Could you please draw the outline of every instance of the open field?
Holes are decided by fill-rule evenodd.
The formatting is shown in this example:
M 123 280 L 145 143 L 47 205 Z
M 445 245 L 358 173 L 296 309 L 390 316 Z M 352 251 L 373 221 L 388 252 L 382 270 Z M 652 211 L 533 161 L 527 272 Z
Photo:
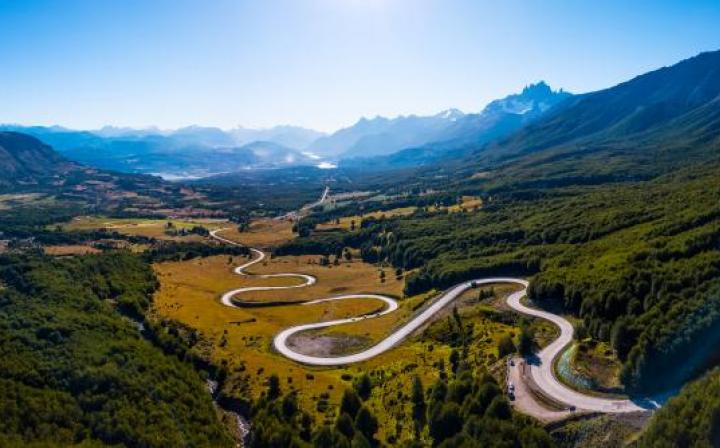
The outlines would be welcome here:
M 448 207 L 448 211 L 451 213 L 456 212 L 463 210 L 472 210 L 481 207 L 483 203 L 482 199 L 472 196 L 462 196 L 462 200 L 457 204 Z
M 378 211 L 365 214 L 339 218 L 339 219 L 333 222 L 324 223 L 317 226 L 318 230 L 336 229 L 338 228 L 348 230 L 350 230 L 353 224 L 359 229 L 362 220 L 368 218 L 380 218 L 383 216 L 387 217 L 400 216 L 406 216 L 411 214 L 418 208 L 413 206 L 414 207 L 406 207 L 393 209 L 385 211 Z
M 361 215 L 357 215 L 339 218 L 337 220 L 320 224 L 315 228 L 318 230 L 326 230 L 337 229 L 350 230 L 354 224 L 356 228 L 360 228 L 360 224 L 363 219 L 372 218 L 377 219 L 383 217 L 389 218 L 393 217 L 410 215 L 416 211 L 418 207 L 414 206 L 410 206 L 381 211 L 375 211 Z M 446 209 L 450 213 L 454 213 L 466 210 L 473 210 L 482 206 L 482 199 L 472 196 L 463 196 L 459 203 L 449 206 L 432 206 L 427 208 L 428 212 L 438 212 Z
M 212 257 L 204 259 L 158 264 L 155 268 L 162 285 L 155 298 L 154 312 L 159 316 L 172 318 L 196 328 L 211 345 L 210 357 L 219 363 L 224 361 L 234 367 L 240 367 L 251 375 L 247 378 L 254 398 L 260 394 L 268 375 L 275 373 L 303 392 L 301 396 L 309 410 L 315 408 L 312 398 L 326 392 L 333 396 L 331 401 L 337 403 L 345 383 L 342 379 L 345 369 L 330 370 L 306 368 L 273 353 L 271 346 L 272 337 L 283 328 L 300 323 L 311 322 L 367 313 L 376 309 L 381 303 L 371 300 L 350 300 L 305 306 L 298 305 L 240 309 L 223 306 L 218 299 L 221 292 L 237 286 L 266 285 L 290 280 L 244 278 L 232 273 L 231 268 L 238 263 L 228 264 L 228 257 Z M 323 297 L 338 292 L 361 292 L 372 287 L 375 292 L 398 295 L 402 287 L 399 281 L 391 281 L 381 284 L 374 266 L 356 262 L 348 265 L 328 267 L 309 265 L 300 271 L 317 275 L 319 281 L 316 285 L 291 292 L 298 299 Z M 264 273 L 293 269 L 297 266 L 305 267 L 310 257 L 289 257 L 294 261 L 280 258 L 269 261 L 268 266 L 255 268 Z M 336 286 L 346 279 L 350 283 L 342 287 Z M 268 299 L 277 297 L 265 294 Z
M 236 225 L 229 223 L 225 226 L 219 226 L 228 228 L 220 232 L 221 236 L 241 243 L 253 247 L 266 248 L 278 245 L 293 239 L 295 235 L 292 231 L 292 222 L 288 220 L 260 219 L 251 222 L 249 229 L 243 232 L 239 232 Z
M 39 205 L 44 202 L 52 202 L 53 198 L 41 193 L 21 193 L 17 194 L 0 194 L 0 210 L 7 210 L 15 206 L 24 205 L 34 203 Z
M 364 373 L 371 373 L 376 386 L 368 404 L 381 421 L 387 421 L 380 430 L 381 441 L 390 435 L 400 440 L 410 440 L 411 427 L 396 427 L 395 422 L 406 422 L 409 410 L 399 394 L 409 394 L 412 375 L 418 374 L 428 386 L 439 376 L 438 362 L 446 363 L 452 347 L 441 335 L 446 333 L 447 317 L 443 316 L 422 335 L 413 337 L 396 348 L 366 362 L 339 368 L 310 367 L 297 364 L 275 353 L 271 346 L 273 336 L 282 329 L 298 324 L 351 316 L 374 311 L 381 303 L 371 300 L 350 300 L 311 305 L 295 305 L 260 308 L 229 308 L 219 303 L 219 296 L 226 290 L 243 286 L 285 284 L 299 281 L 295 279 L 259 279 L 232 274 L 232 268 L 245 260 L 222 256 L 158 264 L 154 266 L 162 285 L 155 298 L 154 313 L 157 317 L 177 320 L 199 330 L 206 343 L 207 356 L 219 364 L 226 363 L 235 373 L 231 375 L 229 388 L 236 390 L 239 395 L 250 395 L 256 399 L 265 388 L 268 376 L 275 373 L 280 377 L 283 390 L 298 390 L 301 406 L 315 415 L 316 425 L 332 419 L 343 390 L 352 384 L 352 379 Z M 343 293 L 370 292 L 401 296 L 402 281 L 388 276 L 385 283 L 380 282 L 377 267 L 357 261 L 330 267 L 310 263 L 320 257 L 304 256 L 300 257 L 277 257 L 251 269 L 252 273 L 300 272 L 315 275 L 319 280 L 314 286 L 293 290 L 267 291 L 244 295 L 243 299 L 266 300 L 301 300 Z M 353 351 L 383 337 L 413 314 L 427 296 L 401 299 L 399 310 L 383 317 L 331 328 L 326 333 L 300 334 L 315 342 L 317 336 L 334 339 Z M 498 363 L 496 343 L 503 334 L 517 334 L 517 328 L 494 320 L 470 300 L 463 300 L 460 308 L 463 321 L 474 329 L 468 346 L 471 363 L 488 366 Z M 320 340 L 320 350 L 329 348 Z M 497 287 L 498 294 L 504 293 L 503 287 Z
M 168 240 L 201 241 L 204 237 L 194 234 L 190 234 L 183 236 L 171 234 L 173 230 L 189 230 L 196 226 L 201 226 L 211 230 L 229 225 L 225 220 L 207 219 L 180 220 L 176 219 L 120 219 L 101 217 L 86 216 L 75 218 L 71 222 L 60 224 L 67 231 L 93 230 L 104 229 L 127 235 L 142 236 Z M 168 223 L 172 223 L 172 228 L 168 229 Z
M 43 251 L 48 255 L 58 256 L 77 255 L 83 255 L 97 253 L 101 251 L 89 245 L 58 245 L 54 246 L 47 246 L 43 247 Z

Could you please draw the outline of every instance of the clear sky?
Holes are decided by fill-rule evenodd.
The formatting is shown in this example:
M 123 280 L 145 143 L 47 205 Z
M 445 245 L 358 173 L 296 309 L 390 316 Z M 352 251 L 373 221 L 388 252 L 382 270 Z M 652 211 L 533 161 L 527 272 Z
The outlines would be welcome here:
M 255 0 L 251 1 L 123 0 L 0 0 L 0 123 L 53 124 L 89 129 L 106 125 L 173 128 L 188 125 L 267 127 L 277 124 L 295 124 L 327 131 L 353 123 L 361 116 L 435 113 L 450 107 L 476 112 L 491 100 L 522 89 L 523 85 L 540 80 L 576 93 L 607 87 L 646 71 L 684 59 L 702 51 L 720 48 L 720 0 L 705 1 L 439 0 Z

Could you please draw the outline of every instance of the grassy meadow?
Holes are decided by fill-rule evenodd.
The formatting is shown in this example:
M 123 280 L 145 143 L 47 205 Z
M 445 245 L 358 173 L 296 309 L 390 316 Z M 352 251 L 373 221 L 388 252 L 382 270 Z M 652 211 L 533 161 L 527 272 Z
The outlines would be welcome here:
M 355 316 L 376 311 L 383 303 L 369 299 L 355 299 L 311 305 L 291 304 L 295 302 L 353 293 L 376 293 L 399 297 L 400 309 L 385 316 L 301 334 L 307 340 L 327 338 L 336 341 L 350 341 L 341 348 L 351 352 L 368 347 L 380 340 L 421 310 L 435 297 L 436 291 L 403 299 L 404 278 L 397 278 L 385 267 L 386 279 L 381 281 L 379 267 L 356 259 L 336 265 L 323 266 L 319 264 L 320 255 L 272 257 L 248 270 L 254 274 L 294 272 L 315 275 L 317 283 L 309 287 L 286 290 L 249 292 L 241 296 L 243 300 L 264 301 L 287 301 L 290 305 L 259 308 L 229 308 L 220 303 L 219 296 L 227 290 L 247 286 L 275 286 L 296 284 L 302 280 L 290 278 L 269 279 L 241 276 L 233 273 L 233 267 L 248 261 L 243 257 L 215 256 L 184 261 L 160 263 L 153 265 L 161 285 L 155 296 L 153 314 L 155 318 L 176 320 L 198 330 L 204 342 L 204 355 L 214 363 L 227 365 L 232 373 L 225 386 L 240 398 L 256 400 L 267 387 L 267 380 L 271 374 L 279 375 L 283 391 L 297 391 L 300 406 L 312 414 L 316 425 L 333 421 L 343 390 L 362 374 L 369 373 L 375 386 L 367 404 L 382 423 L 378 434 L 380 440 L 410 440 L 413 436 L 409 418 L 410 406 L 406 398 L 410 391 L 412 377 L 418 375 L 427 387 L 436 381 L 443 371 L 449 371 L 448 358 L 458 342 L 447 337 L 457 331 L 457 323 L 451 306 L 415 335 L 395 348 L 366 362 L 333 368 L 306 366 L 291 361 L 276 353 L 272 346 L 272 339 L 280 330 L 299 324 Z M 512 312 L 498 308 L 513 288 L 505 285 L 496 285 L 493 299 L 480 299 L 478 290 L 467 291 L 456 303 L 459 317 L 468 337 L 468 360 L 477 367 L 490 369 L 502 375 L 504 371 L 497 344 L 505 335 L 517 339 L 519 332 L 516 316 Z M 245 243 L 249 232 L 243 232 L 238 238 Z

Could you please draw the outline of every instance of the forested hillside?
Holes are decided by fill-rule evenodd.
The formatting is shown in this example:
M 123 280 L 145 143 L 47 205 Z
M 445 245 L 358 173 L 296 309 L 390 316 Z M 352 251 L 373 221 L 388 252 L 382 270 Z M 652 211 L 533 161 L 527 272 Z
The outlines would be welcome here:
M 430 186 L 442 192 L 416 197 L 414 205 L 420 206 L 412 215 L 381 219 L 366 219 L 352 232 L 311 232 L 319 216 L 297 227 L 306 236 L 280 249 L 281 253 L 321 250 L 335 254 L 345 246 L 358 247 L 367 261 L 387 261 L 397 268 L 414 271 L 407 278 L 406 291 L 409 295 L 433 288 L 445 288 L 463 280 L 496 274 L 532 277 L 530 296 L 539 303 L 559 306 L 583 319 L 582 332 L 612 343 L 624 365 L 621 379 L 628 388 L 643 392 L 665 390 L 678 384 L 704 368 L 720 338 L 720 182 L 720 129 L 718 99 L 720 92 L 720 52 L 712 52 L 645 75 L 610 89 L 574 98 L 560 110 L 494 147 L 478 149 L 477 159 L 426 170 L 422 177 L 404 184 L 408 190 L 422 191 Z M 447 203 L 447 197 L 473 193 L 484 198 L 481 210 L 447 214 L 428 207 L 428 201 Z M 385 208 L 407 206 L 408 199 L 386 201 Z M 483 165 L 489 151 L 504 160 Z M 326 219 L 343 212 L 338 210 L 321 216 Z M 357 214 L 357 206 L 347 212 Z
M 0 371 L 0 446 L 22 446 L 36 443 L 40 446 L 65 446 L 83 443 L 87 446 L 110 445 L 142 447 L 213 446 L 232 446 L 232 440 L 220 423 L 201 378 L 189 365 L 167 355 L 140 336 L 137 328 L 117 312 L 114 302 L 142 308 L 155 288 L 155 280 L 151 269 L 136 256 L 117 254 L 58 260 L 27 254 L 0 257 L 0 349 L 4 367 Z
M 715 447 L 720 446 L 720 371 L 715 369 L 699 380 L 685 387 L 678 396 L 673 398 L 656 414 L 654 419 L 645 432 L 638 445 L 643 448 L 671 448 L 680 446 L 687 447 Z
M 51 148 L 30 136 L 13 132 L 0 132 L 0 170 L 4 174 L 0 178 L 0 188 L 26 184 L 35 185 L 43 181 L 48 182 L 54 177 L 63 175 L 77 166 L 64 159 Z
M 720 296 L 713 288 L 720 285 L 720 189 L 717 183 L 720 167 L 714 165 L 692 168 L 648 182 L 599 187 L 568 188 L 536 194 L 526 198 L 516 193 L 488 197 L 486 207 L 475 213 L 427 213 L 421 208 L 411 216 L 363 221 L 354 233 L 316 233 L 281 248 L 280 252 L 320 250 L 335 254 L 346 245 L 360 248 L 368 261 L 387 260 L 400 269 L 416 270 L 407 280 L 406 293 L 413 294 L 433 288 L 445 288 L 463 280 L 493 275 L 533 276 L 529 294 L 537 301 L 561 302 L 564 308 L 582 318 L 588 333 L 602 340 L 611 340 L 625 364 L 624 378 L 628 386 L 645 389 L 661 389 L 686 378 L 710 353 L 698 350 L 714 345 L 707 339 L 718 334 Z M 684 364 L 678 364 L 679 356 L 698 355 Z M 658 368 L 669 375 L 657 376 Z

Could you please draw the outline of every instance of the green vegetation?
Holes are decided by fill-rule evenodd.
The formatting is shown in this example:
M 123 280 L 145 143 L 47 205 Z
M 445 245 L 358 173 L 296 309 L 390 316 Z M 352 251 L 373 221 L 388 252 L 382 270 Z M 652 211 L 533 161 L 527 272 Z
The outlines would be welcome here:
M 669 391 L 716 363 L 720 332 L 720 115 L 716 100 L 720 91 L 719 51 L 644 75 L 611 89 L 577 97 L 502 142 L 461 148 L 441 164 L 405 171 L 375 174 L 299 169 L 236 174 L 217 178 L 224 186 L 170 184 L 153 177 L 100 172 L 64 161 L 37 140 L 15 134 L 0 134 L 8 177 L 0 180 L 2 191 L 0 230 L 11 255 L 0 256 L 0 376 L 1 444 L 114 444 L 138 446 L 222 446 L 232 442 L 220 425 L 199 376 L 184 359 L 209 370 L 220 380 L 218 396 L 253 418 L 250 446 L 362 447 L 411 441 L 411 446 L 552 446 L 549 436 L 535 424 L 513 413 L 496 380 L 484 371 L 505 365 L 498 356 L 533 352 L 550 334 L 537 323 L 520 323 L 482 304 L 453 312 L 429 326 L 424 335 L 359 368 L 290 372 L 264 371 L 268 335 L 257 336 L 255 315 L 228 323 L 224 313 L 209 314 L 206 290 L 164 308 L 194 320 L 146 319 L 144 340 L 123 316 L 143 317 L 157 284 L 148 262 L 187 259 L 215 254 L 246 255 L 248 251 L 223 249 L 205 242 L 165 244 L 99 230 L 68 233 L 48 225 L 82 214 L 117 216 L 213 216 L 231 218 L 247 239 L 253 232 L 250 217 L 273 215 L 316 199 L 323 186 L 372 192 L 357 199 L 322 205 L 294 225 L 292 241 L 288 222 L 281 238 L 265 239 L 275 255 L 311 254 L 327 271 L 340 272 L 345 258 L 380 264 L 371 286 L 405 283 L 405 296 L 441 289 L 471 278 L 499 275 L 530 277 L 529 296 L 533 303 L 577 316 L 579 344 L 578 368 L 605 372 L 608 386 L 619 377 L 627 392 Z M 716 369 L 688 387 L 661 410 L 639 442 L 640 446 L 720 446 L 720 374 Z M 150 244 L 144 256 L 121 252 L 56 260 L 39 256 L 39 245 L 82 243 L 108 239 Z M 623 444 L 635 429 L 600 418 L 586 426 L 577 421 L 555 434 L 560 442 Z M 200 310 L 207 321 L 234 326 L 200 333 Z M 180 237 L 188 229 L 161 228 L 162 236 Z M 479 199 L 472 207 L 457 207 L 466 195 Z M 202 241 L 208 229 L 196 226 L 191 237 Z M 217 341 L 220 359 L 204 356 Z M 228 269 L 233 259 L 211 262 Z M 409 212 L 384 216 L 382 212 L 400 209 Z M 279 357 L 269 365 L 291 366 Z M 493 297 L 481 292 L 477 302 Z M 170 288 L 160 296 L 178 294 Z
M 449 380 L 445 372 L 432 387 L 426 391 L 419 377 L 414 375 L 411 395 L 407 398 L 411 408 L 411 415 L 415 436 L 411 446 L 426 446 L 455 447 L 476 446 L 503 447 L 507 446 L 540 448 L 555 446 L 546 432 L 528 419 L 514 413 L 494 378 L 486 373 L 480 372 L 474 374 L 465 367 L 459 365 L 457 370 Z M 351 447 L 369 447 L 381 445 L 376 436 L 379 426 L 378 420 L 366 404 L 371 389 L 370 378 L 365 374 L 352 388 L 344 391 L 334 422 L 317 427 L 314 431 L 310 415 L 299 409 L 295 391 L 283 395 L 278 376 L 268 377 L 267 390 L 253 408 L 252 418 L 254 426 L 249 442 L 251 448 L 312 446 L 320 448 Z
M 508 402 L 494 378 L 488 374 L 480 372 L 474 376 L 459 363 L 451 381 L 442 377 L 433 385 L 429 392 L 427 421 L 428 431 L 434 446 L 449 447 L 472 446 L 488 446 L 549 447 L 554 445 L 550 438 L 544 430 L 531 424 L 529 420 L 513 414 Z M 422 428 L 422 421 L 416 420 L 416 426 Z
M 215 255 L 226 254 L 233 256 L 250 256 L 250 251 L 247 247 L 241 246 L 232 246 L 220 244 L 211 244 L 196 242 L 164 242 L 155 246 L 143 254 L 143 258 L 150 262 L 178 261 L 191 259 L 199 257 L 207 257 Z
M 720 191 L 716 188 L 720 165 L 707 164 L 645 182 L 599 187 L 569 187 L 529 194 L 513 191 L 486 197 L 484 209 L 476 212 L 402 216 L 364 221 L 357 231 L 316 232 L 280 247 L 279 252 L 311 250 L 332 253 L 346 246 L 359 248 L 366 261 L 386 261 L 403 270 L 418 269 L 407 277 L 405 293 L 410 295 L 433 288 L 446 288 L 462 280 L 493 275 L 533 276 L 529 292 L 534 301 L 552 306 L 559 305 L 583 319 L 580 332 L 612 343 L 624 364 L 622 376 L 625 385 L 633 389 L 662 390 L 687 379 L 709 355 L 699 348 L 714 345 L 720 323 L 720 295 L 713 290 L 720 284 Z M 688 369 L 678 369 L 678 359 L 693 353 Z
M 657 413 L 638 444 L 641 448 L 702 447 L 715 447 L 720 446 L 720 371 L 715 369 L 699 380 L 694 382 L 683 388 L 679 395 L 669 400 L 667 404 L 661 409 Z
M 95 444 L 142 447 L 209 446 L 232 446 L 232 439 L 220 424 L 208 394 L 200 377 L 190 365 L 164 353 L 142 337 L 130 321 L 118 313 L 115 303 L 131 309 L 145 309 L 156 284 L 152 270 L 139 257 L 122 253 L 59 260 L 29 255 L 0 256 L 0 278 L 5 287 L 0 292 L 0 387 L 2 394 L 0 400 L 0 446 L 40 443 L 44 446 L 63 446 L 83 443 L 85 447 Z

